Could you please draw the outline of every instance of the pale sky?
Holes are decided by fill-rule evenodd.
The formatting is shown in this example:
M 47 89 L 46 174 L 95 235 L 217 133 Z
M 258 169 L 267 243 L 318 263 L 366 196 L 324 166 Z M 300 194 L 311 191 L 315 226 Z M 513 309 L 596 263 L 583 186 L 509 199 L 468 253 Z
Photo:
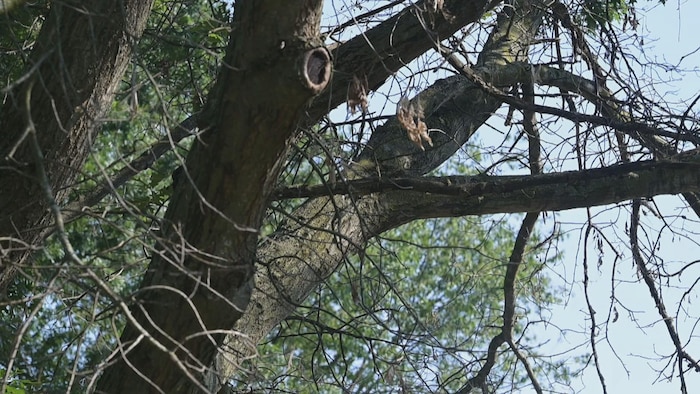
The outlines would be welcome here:
M 655 370 L 664 368 L 666 364 L 658 359 L 673 351 L 672 343 L 645 285 L 639 282 L 629 252 L 623 250 L 623 257 L 617 262 L 616 271 L 615 294 L 634 314 L 628 313 L 618 304 L 619 319 L 608 326 L 607 339 L 605 333 L 599 333 L 598 353 L 608 393 L 680 393 L 680 381 L 676 373 L 670 382 L 662 378 Z M 700 2 L 691 0 L 681 1 L 669 0 L 665 6 L 657 6 L 655 1 L 638 1 L 637 7 L 640 21 L 639 35 L 644 37 L 644 54 L 648 60 L 671 64 L 688 71 L 684 77 L 674 72 L 655 68 L 656 74 L 648 73 L 653 79 L 657 90 L 666 91 L 665 101 L 691 101 L 700 91 L 700 73 L 696 72 L 700 63 L 700 40 L 697 17 L 700 13 Z M 583 252 L 578 246 L 580 233 L 572 232 L 565 246 L 564 264 L 556 272 L 577 283 L 566 307 L 554 311 L 553 324 L 579 331 L 588 330 L 581 311 L 586 309 L 581 282 L 583 278 L 581 264 Z M 684 234 L 699 241 L 700 226 L 692 211 L 688 210 L 685 214 L 692 220 L 674 219 L 672 223 L 687 230 L 674 238 L 668 233 L 661 238 L 659 254 L 669 265 L 680 266 L 700 257 L 700 248 L 680 235 Z M 591 281 L 597 282 L 589 289 L 598 322 L 605 320 L 610 311 L 611 275 L 615 261 L 614 252 L 604 247 L 600 269 L 596 268 L 599 253 L 592 247 L 588 247 Z M 678 330 L 683 343 L 700 333 L 695 326 L 700 316 L 700 289 L 696 289 L 683 304 L 688 310 L 678 313 L 677 302 L 682 295 L 682 291 L 664 290 L 663 295 L 671 316 L 691 315 L 680 319 Z M 592 364 L 574 387 L 582 393 L 603 393 L 595 369 Z M 602 214 L 595 221 L 603 228 L 615 222 L 618 228 L 615 234 L 620 240 L 626 240 L 625 223 L 629 223 L 629 215 Z M 664 215 L 678 214 L 682 203 L 678 197 L 668 196 L 654 199 Z M 552 350 L 585 342 L 588 333 L 576 334 L 572 332 L 566 336 L 567 342 L 552 345 Z M 689 393 L 700 392 L 700 373 L 688 372 L 686 377 Z M 578 210 L 559 215 L 559 220 L 580 223 L 586 211 Z M 690 268 L 681 278 L 684 285 L 688 286 L 700 276 L 700 270 Z M 696 359 L 700 359 L 700 339 L 694 338 L 685 350 Z M 680 105 L 673 107 L 677 113 L 682 113 L 686 107 Z M 659 227 L 661 222 L 652 218 L 646 218 Z M 670 285 L 678 284 L 678 280 L 672 279 Z M 614 233 L 608 227 L 608 234 Z

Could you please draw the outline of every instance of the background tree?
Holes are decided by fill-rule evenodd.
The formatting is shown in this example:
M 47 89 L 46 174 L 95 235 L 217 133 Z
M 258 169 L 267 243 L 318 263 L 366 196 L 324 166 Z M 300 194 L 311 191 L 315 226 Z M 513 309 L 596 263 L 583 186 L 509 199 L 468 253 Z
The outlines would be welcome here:
M 637 26 L 632 2 L 562 2 L 549 0 L 384 2 L 256 1 L 192 1 L 27 3 L 4 16 L 2 27 L 3 68 L 8 76 L 0 122 L 8 137 L 2 142 L 0 224 L 3 300 L 3 390 L 74 392 L 209 392 L 237 390 L 346 391 L 363 392 L 565 390 L 576 363 L 543 353 L 531 342 L 551 303 L 558 302 L 546 271 L 559 260 L 557 225 L 537 233 L 535 222 L 557 220 L 552 211 L 614 203 L 630 217 L 625 240 L 614 244 L 589 221 L 585 239 L 592 233 L 612 248 L 628 247 L 639 281 L 647 286 L 673 346 L 669 367 L 687 392 L 686 372 L 699 367 L 686 346 L 660 292 L 680 271 L 656 258 L 657 245 L 639 240 L 640 218 L 647 197 L 679 193 L 696 212 L 698 186 L 692 104 L 669 109 L 652 100 L 635 75 L 635 59 L 626 53 L 624 28 Z M 596 347 L 600 329 L 617 320 L 614 295 L 609 314 L 601 324 L 588 302 L 591 360 L 606 385 Z M 493 116 L 506 118 L 496 143 L 476 139 L 475 132 L 493 126 Z M 588 298 L 588 258 L 583 254 L 584 290 Z M 526 213 L 518 229 L 506 214 Z M 350 116 L 331 111 L 346 102 Z M 692 295 L 692 283 L 681 288 Z

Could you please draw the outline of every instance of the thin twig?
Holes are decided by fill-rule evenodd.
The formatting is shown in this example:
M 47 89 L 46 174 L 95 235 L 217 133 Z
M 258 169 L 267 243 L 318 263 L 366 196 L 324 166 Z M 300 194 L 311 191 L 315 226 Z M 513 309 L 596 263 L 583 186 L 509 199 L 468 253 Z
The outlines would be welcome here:
M 586 247 L 584 247 L 583 264 L 583 281 L 584 295 L 586 302 L 590 323 L 589 342 L 591 346 L 594 364 L 599 381 L 602 387 L 603 393 L 607 394 L 607 388 L 602 370 L 597 348 L 595 337 L 596 337 L 597 324 L 595 316 L 596 313 L 590 300 L 589 287 L 589 276 L 588 251 Z M 584 242 L 587 246 L 590 233 L 593 227 L 590 223 L 591 218 L 590 211 L 587 212 L 589 223 L 584 234 Z
M 153 166 L 156 160 L 171 150 L 178 142 L 187 137 L 192 135 L 197 126 L 198 113 L 188 117 L 175 127 L 169 131 L 167 136 L 159 140 L 150 147 L 135 159 L 130 162 L 115 175 L 101 183 L 96 189 L 92 191 L 86 196 L 70 204 L 64 208 L 66 222 L 72 221 L 80 217 L 84 214 L 83 210 L 95 205 L 105 197 L 143 171 Z
M 687 394 L 683 362 L 684 360 L 688 362 L 690 367 L 697 371 L 700 371 L 700 364 L 695 360 L 684 350 L 678 334 L 673 324 L 674 318 L 670 317 L 666 310 L 665 304 L 660 295 L 654 282 L 653 275 L 646 266 L 646 262 L 641 253 L 638 238 L 638 228 L 640 227 L 639 216 L 641 204 L 641 200 L 635 199 L 632 205 L 632 213 L 630 227 L 630 245 L 634 262 L 646 285 L 658 311 L 665 325 L 676 350 L 679 370 L 679 375 L 681 382 L 681 393 Z

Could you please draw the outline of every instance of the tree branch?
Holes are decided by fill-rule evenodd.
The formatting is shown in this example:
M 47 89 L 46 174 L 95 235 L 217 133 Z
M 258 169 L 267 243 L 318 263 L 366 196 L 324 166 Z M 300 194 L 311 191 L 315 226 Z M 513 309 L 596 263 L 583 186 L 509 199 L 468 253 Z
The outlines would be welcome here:
M 35 178 L 35 162 L 30 145 L 26 140 L 25 106 L 21 101 L 21 93 L 31 81 L 37 81 L 31 99 L 31 117 L 40 132 L 37 136 L 41 150 L 46 153 L 45 169 L 57 202 L 65 201 L 89 151 L 89 144 L 98 128 L 131 57 L 132 50 L 143 31 L 153 0 L 126 0 L 117 2 L 87 1 L 70 3 L 53 2 L 32 50 L 27 78 L 10 90 L 0 112 L 0 128 L 5 133 L 0 143 L 0 184 L 10 185 L 2 195 L 3 214 L 0 218 L 0 237 L 18 238 L 31 246 L 40 243 L 46 235 L 52 219 Z M 29 256 L 31 250 L 19 250 L 6 258 L 0 266 L 0 293 L 10 283 L 18 266 Z
M 578 204 L 574 201 L 583 198 L 594 198 L 594 205 L 609 204 L 636 197 L 650 197 L 662 194 L 675 194 L 685 191 L 696 191 L 700 187 L 693 173 L 700 164 L 700 155 L 679 155 L 674 161 L 658 161 L 652 160 L 618 164 L 607 167 L 577 171 L 570 171 L 532 175 L 489 176 L 485 175 L 429 177 L 365 178 L 334 184 L 280 188 L 274 192 L 272 198 L 277 200 L 295 198 L 314 198 L 331 195 L 353 195 L 357 197 L 377 193 L 403 193 L 409 200 L 420 195 L 422 201 L 434 201 L 447 197 L 476 198 L 484 200 L 499 196 L 528 195 L 531 202 L 511 201 L 508 210 L 487 212 L 480 209 L 470 214 L 525 212 L 527 206 L 542 205 L 545 210 L 562 210 L 587 206 L 582 202 Z M 534 200 L 538 195 L 545 199 L 545 194 L 560 188 L 560 193 L 545 200 Z M 605 190 L 617 184 L 621 181 L 619 190 Z M 643 190 L 643 182 L 647 182 L 649 187 Z M 591 195 L 600 192 L 597 197 Z
M 168 131 L 167 136 L 159 140 L 153 144 L 136 158 L 127 164 L 113 176 L 100 184 L 87 195 L 74 202 L 71 203 L 64 208 L 66 222 L 74 220 L 80 217 L 84 214 L 84 209 L 92 207 L 98 203 L 105 197 L 130 180 L 136 175 L 149 168 L 161 157 L 166 153 L 172 150 L 175 145 L 185 138 L 192 135 L 197 126 L 197 114 L 190 116 Z
M 347 89 L 354 76 L 367 78 L 369 90 L 374 90 L 381 86 L 391 75 L 422 54 L 434 47 L 435 43 L 451 36 L 461 28 L 480 19 L 483 14 L 502 2 L 494 0 L 477 0 L 473 1 L 449 0 L 444 3 L 444 13 L 430 14 L 423 1 L 410 5 L 400 12 L 371 29 L 360 34 L 339 46 L 333 53 L 335 71 L 329 88 L 316 98 L 307 112 L 307 125 L 314 125 L 332 109 L 346 101 Z M 433 31 L 427 31 L 425 21 L 434 19 Z
M 666 327 L 676 352 L 676 356 L 678 363 L 678 372 L 680 377 L 681 387 L 681 392 L 687 394 L 683 361 L 686 361 L 690 367 L 696 371 L 700 371 L 700 364 L 684 350 L 683 345 L 673 323 L 674 318 L 669 315 L 666 309 L 665 304 L 658 291 L 653 278 L 656 275 L 647 268 L 647 263 L 643 257 L 640 249 L 638 237 L 640 207 L 641 203 L 639 199 L 634 199 L 632 206 L 632 212 L 629 235 L 633 259 L 646 285 L 660 316 Z

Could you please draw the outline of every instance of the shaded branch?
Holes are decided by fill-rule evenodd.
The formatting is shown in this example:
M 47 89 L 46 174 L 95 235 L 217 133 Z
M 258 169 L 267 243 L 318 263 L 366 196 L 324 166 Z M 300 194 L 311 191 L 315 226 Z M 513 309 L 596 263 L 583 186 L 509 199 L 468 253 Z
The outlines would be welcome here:
M 84 209 L 92 207 L 116 189 L 122 186 L 136 175 L 143 171 L 152 167 L 155 162 L 166 153 L 172 150 L 175 145 L 183 139 L 192 135 L 193 131 L 197 128 L 197 114 L 190 116 L 168 131 L 167 136 L 159 140 L 153 144 L 136 158 L 127 164 L 113 176 L 100 184 L 87 195 L 63 208 L 66 212 L 65 219 L 68 222 L 76 219 L 84 214 Z
M 433 201 L 446 197 L 478 198 L 485 200 L 489 198 L 506 198 L 518 194 L 530 197 L 527 202 L 513 201 L 508 203 L 523 208 L 519 211 L 510 209 L 506 212 L 526 212 L 525 207 L 542 204 L 545 210 L 561 210 L 587 206 L 575 203 L 580 197 L 597 198 L 591 194 L 598 194 L 598 200 L 592 205 L 609 204 L 637 197 L 650 197 L 663 194 L 675 194 L 685 191 L 696 191 L 700 186 L 698 179 L 693 173 L 700 164 L 700 156 L 696 155 L 680 156 L 674 161 L 643 161 L 613 165 L 608 167 L 576 171 L 571 171 L 533 175 L 489 176 L 485 175 L 467 176 L 373 178 L 358 179 L 332 185 L 301 186 L 277 189 L 273 194 L 273 199 L 310 198 L 332 195 L 343 195 L 352 194 L 356 197 L 376 193 L 403 193 L 408 200 L 423 195 L 422 199 Z M 562 191 L 549 198 L 543 195 L 558 188 Z M 619 190 L 605 190 L 619 184 Z M 534 200 L 540 195 L 542 200 Z M 481 214 L 487 212 L 476 212 L 472 214 Z M 559 198 L 563 201 L 550 201 Z
M 488 388 L 486 386 L 486 382 L 488 375 L 495 365 L 496 359 L 496 354 L 499 348 L 505 341 L 503 332 L 501 332 L 493 337 L 488 346 L 486 360 L 476 375 L 469 379 L 467 383 L 456 393 L 459 394 L 468 394 L 474 389 L 478 388 L 482 389 L 482 392 L 488 392 Z
M 661 318 L 664 323 L 675 348 L 681 385 L 681 392 L 685 394 L 688 392 L 685 380 L 684 368 L 683 361 L 688 362 L 688 366 L 692 368 L 697 372 L 700 372 L 700 364 L 684 350 L 683 345 L 673 323 L 674 318 L 669 315 L 666 309 L 665 304 L 656 286 L 654 279 L 655 274 L 651 272 L 646 266 L 647 262 L 643 257 L 641 253 L 638 238 L 638 230 L 640 226 L 639 217 L 641 203 L 639 199 L 634 199 L 632 206 L 632 213 L 630 227 L 630 243 L 633 259 L 641 276 L 645 283 Z
M 590 286 L 588 248 L 584 246 L 582 263 L 583 267 L 583 281 L 582 281 L 587 310 L 590 321 L 590 325 L 588 331 L 588 337 L 591 348 L 591 355 L 593 359 L 595 368 L 602 390 L 603 394 L 607 394 L 608 392 L 597 346 L 596 338 L 598 329 L 598 325 L 596 317 L 596 312 L 591 301 Z M 584 239 L 585 245 L 588 245 L 589 236 L 593 227 L 590 223 L 590 212 L 587 212 L 588 216 L 589 224 L 586 228 Z
M 467 383 L 458 393 L 463 394 L 468 393 L 474 388 L 483 387 L 489 374 L 495 363 L 498 348 L 503 342 L 507 343 L 511 350 L 519 361 L 523 364 L 536 392 L 542 394 L 542 389 L 529 362 L 519 349 L 513 339 L 513 332 L 516 318 L 515 313 L 516 308 L 517 292 L 516 282 L 518 273 L 523 261 L 527 244 L 530 239 L 540 212 L 528 212 L 522 222 L 511 253 L 504 277 L 503 289 L 504 297 L 503 325 L 500 333 L 491 340 L 488 350 L 487 360 L 474 377 L 470 378 Z M 527 109 L 523 113 L 523 128 L 528 138 L 529 152 L 528 156 L 531 175 L 542 174 L 541 151 L 541 143 L 536 113 Z M 522 85 L 524 100 L 530 104 L 534 104 L 534 85 L 532 79 Z
M 518 272 L 524 260 L 525 248 L 530 239 L 540 212 L 528 212 L 522 222 L 510 257 L 504 280 L 504 304 L 503 331 L 506 340 L 511 350 L 526 369 L 527 374 L 537 394 L 542 394 L 542 389 L 530 364 L 513 339 L 513 333 L 515 322 L 515 305 L 517 298 L 516 280 Z M 526 110 L 523 113 L 523 128 L 528 138 L 529 152 L 528 156 L 531 175 L 542 174 L 541 149 L 541 139 L 537 122 L 537 116 L 534 111 Z M 531 78 L 527 83 L 522 85 L 522 89 L 524 100 L 531 104 L 535 103 L 534 88 L 534 82 Z

